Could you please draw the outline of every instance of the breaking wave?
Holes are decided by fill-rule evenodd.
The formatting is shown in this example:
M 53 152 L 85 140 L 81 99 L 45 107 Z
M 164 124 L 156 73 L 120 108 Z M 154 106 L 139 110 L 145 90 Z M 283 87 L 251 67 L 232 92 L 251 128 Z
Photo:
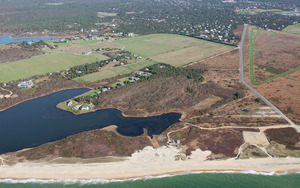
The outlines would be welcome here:
M 120 179 L 67 179 L 47 179 L 49 180 L 41 179 L 8 179 L 10 178 L 4 179 L 0 179 L 0 183 L 6 183 L 15 184 L 19 183 L 24 184 L 28 183 L 45 184 L 101 184 L 117 182 L 131 181 L 146 180 L 162 178 L 172 177 L 180 175 L 196 174 L 211 173 L 220 173 L 235 174 L 233 173 L 240 174 L 245 174 L 262 175 L 267 176 L 282 175 L 286 175 L 290 173 L 288 172 L 279 173 L 273 172 L 259 172 L 252 170 L 249 170 L 245 171 L 188 171 L 179 173 L 171 174 L 165 174 L 153 176 L 147 176 L 134 178 Z M 297 171 L 293 173 L 300 173 L 300 171 Z

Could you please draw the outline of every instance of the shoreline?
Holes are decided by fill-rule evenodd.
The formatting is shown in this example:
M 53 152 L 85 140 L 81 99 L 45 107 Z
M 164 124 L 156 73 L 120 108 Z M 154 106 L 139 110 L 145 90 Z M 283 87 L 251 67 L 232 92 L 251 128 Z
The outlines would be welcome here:
M 22 35 L 18 36 L 20 35 L 10 34 L 12 33 L 8 33 L 6 34 L 0 35 L 0 37 L 11 36 L 9 37 L 13 39 L 28 38 L 44 38 L 48 37 L 53 38 L 53 37 L 58 38 L 66 38 L 71 36 L 64 36 L 58 35 L 60 36 L 52 35 L 40 35 L 28 36 L 24 35 L 24 36 Z M 15 36 L 17 37 L 14 37 Z
M 175 110 L 171 110 L 163 112 L 157 112 L 144 114 L 134 115 L 129 115 L 124 113 L 125 110 L 121 108 L 117 107 L 110 106 L 108 107 L 96 108 L 91 111 L 90 111 L 83 113 L 77 113 L 71 110 L 66 109 L 58 106 L 59 102 L 56 106 L 58 108 L 62 110 L 68 111 L 74 114 L 75 115 L 79 115 L 94 112 L 98 110 L 111 109 L 116 109 L 122 112 L 122 115 L 125 117 L 145 117 L 158 116 L 163 114 L 172 113 L 179 113 L 181 114 L 181 118 L 179 120 L 181 121 L 187 118 L 188 116 L 188 114 L 184 111 Z M 15 106 L 21 103 L 38 98 L 53 94 L 54 93 L 65 90 L 76 89 L 84 89 L 84 88 L 92 90 L 93 88 L 91 87 L 86 86 L 82 87 L 74 87 L 64 88 L 56 90 L 54 90 L 50 92 L 39 95 L 40 96 L 31 97 L 27 99 L 22 100 L 9 106 L 2 109 L 0 109 L 0 112 L 2 112 Z M 66 100 L 67 101 L 70 99 Z M 61 101 L 64 102 L 66 101 Z
M 100 110 L 111 109 L 116 109 L 122 112 L 122 116 L 127 117 L 147 117 L 158 116 L 169 113 L 177 113 L 181 114 L 181 118 L 178 120 L 181 121 L 187 118 L 187 113 L 183 111 L 179 111 L 173 110 L 162 112 L 157 112 L 145 114 L 129 115 L 124 113 L 124 109 L 117 107 L 109 106 L 111 107 L 105 107 L 94 109 L 93 110 L 82 113 L 77 113 L 71 110 L 66 109 L 62 107 L 59 107 L 57 103 L 56 107 L 62 110 L 71 112 L 72 113 L 75 115 L 78 115 L 90 113 Z M 68 98 L 67 102 L 69 100 Z M 67 101 L 62 101 L 65 102 Z
M 246 174 L 266 176 L 281 176 L 300 173 L 299 170 L 280 172 L 266 172 L 249 170 L 243 171 L 231 171 L 233 170 L 222 171 L 216 170 L 212 171 L 208 171 L 202 170 L 204 171 L 190 171 L 176 172 L 168 174 L 160 174 L 144 176 L 139 177 L 135 177 L 120 179 L 86 179 L 34 179 L 36 178 L 30 179 L 21 179 L 17 178 L 13 179 L 11 178 L 1 179 L 0 177 L 0 183 L 7 183 L 14 184 L 18 183 L 23 184 L 33 183 L 40 184 L 74 184 L 86 185 L 93 184 L 104 184 L 118 182 L 123 182 L 134 181 L 145 180 L 158 179 L 171 177 L 187 175 L 200 174 L 225 174 L 223 173 L 230 174 Z
M 71 112 L 72 113 L 75 115 L 78 115 L 90 113 L 100 110 L 111 109 L 116 109 L 122 112 L 122 116 L 125 117 L 147 117 L 158 116 L 169 113 L 177 113 L 181 114 L 179 121 L 183 121 L 184 119 L 188 118 L 188 113 L 184 111 L 176 110 L 172 110 L 172 109 L 167 111 L 155 112 L 150 112 L 140 113 L 136 112 L 135 115 L 131 114 L 125 114 L 125 110 L 124 108 L 111 106 L 103 107 L 98 108 L 96 107 L 92 110 L 81 113 L 78 113 L 74 111 L 61 107 L 57 106 L 61 103 L 66 102 L 74 98 L 76 98 L 74 97 L 64 101 L 63 101 L 57 104 L 56 107 L 62 110 Z M 77 97 L 85 94 L 83 92 L 83 94 L 76 96 Z M 87 86 L 87 88 L 92 90 L 94 88 L 88 88 Z M 138 108 L 137 112 L 139 110 Z M 140 110 L 142 110 L 141 108 Z
M 195 150 L 189 158 L 190 159 L 175 161 L 174 157 L 180 152 L 176 148 L 172 147 L 163 147 L 155 149 L 151 147 L 147 147 L 142 150 L 135 152 L 132 156 L 127 158 L 127 160 L 119 162 L 103 163 L 75 164 L 50 164 L 27 162 L 17 164 L 13 166 L 4 165 L 0 166 L 0 183 L 12 181 L 30 183 L 30 182 L 49 183 L 106 183 L 120 181 L 132 181 L 146 179 L 161 178 L 165 177 L 189 174 L 210 173 L 234 173 L 264 175 L 282 175 L 300 173 L 300 158 L 258 158 L 242 159 L 236 160 L 232 158 L 224 160 L 205 160 L 210 153 L 210 151 Z
M 78 89 L 85 89 L 83 88 L 89 89 L 93 89 L 91 88 L 86 86 L 84 87 L 76 87 L 64 88 L 56 90 L 50 91 L 52 92 L 42 94 L 38 96 L 27 98 L 29 99 L 25 99 L 11 105 L 2 109 L 0 109 L 0 112 L 2 112 L 15 106 L 21 103 L 31 100 L 35 99 L 49 95 L 50 95 L 57 92 L 65 90 Z

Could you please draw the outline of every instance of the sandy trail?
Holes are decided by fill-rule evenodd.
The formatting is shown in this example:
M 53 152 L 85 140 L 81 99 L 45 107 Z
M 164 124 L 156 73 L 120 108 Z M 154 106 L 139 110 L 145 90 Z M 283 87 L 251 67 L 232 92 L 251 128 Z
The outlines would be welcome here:
M 179 129 L 171 131 L 167 133 L 168 142 L 171 141 L 170 136 L 171 133 L 177 132 L 181 130 L 183 130 L 190 127 L 191 126 L 197 127 L 197 128 L 205 130 L 210 130 L 227 129 L 231 128 L 242 129 L 249 128 L 249 127 L 239 126 L 225 126 L 221 127 L 209 128 L 201 127 L 200 125 L 196 125 L 189 123 L 185 123 L 185 126 Z M 292 127 L 291 125 L 287 124 L 285 125 L 276 125 L 260 127 L 251 127 L 252 128 L 258 128 L 260 131 L 260 136 L 257 136 L 257 138 L 261 137 L 261 136 L 265 137 L 265 135 L 263 133 L 265 130 L 273 128 L 275 129 L 280 128 L 285 128 Z
M 10 92 L 10 94 L 4 96 L 7 98 L 11 97 L 13 94 L 13 92 L 9 90 L 5 89 L 1 87 L 0 87 L 2 90 Z

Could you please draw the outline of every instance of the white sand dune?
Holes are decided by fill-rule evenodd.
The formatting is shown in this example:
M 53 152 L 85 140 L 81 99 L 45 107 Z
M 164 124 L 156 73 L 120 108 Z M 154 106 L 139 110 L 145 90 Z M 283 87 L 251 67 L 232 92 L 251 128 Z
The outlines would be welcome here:
M 146 147 L 143 150 L 136 152 L 127 160 L 119 162 L 83 164 L 53 164 L 31 163 L 19 163 L 13 166 L 8 166 L 4 165 L 0 167 L 0 179 L 5 179 L 9 178 L 16 179 L 93 179 L 121 179 L 154 175 L 166 174 L 190 171 L 245 171 L 250 170 L 262 172 L 275 172 L 296 171 L 300 170 L 300 158 L 274 158 L 254 159 L 236 160 L 232 159 L 207 161 L 206 158 L 210 153 L 210 151 L 206 151 L 196 150 L 188 159 L 176 161 L 174 156 L 180 155 L 180 151 L 174 147 L 163 147 L 155 149 L 151 147 Z

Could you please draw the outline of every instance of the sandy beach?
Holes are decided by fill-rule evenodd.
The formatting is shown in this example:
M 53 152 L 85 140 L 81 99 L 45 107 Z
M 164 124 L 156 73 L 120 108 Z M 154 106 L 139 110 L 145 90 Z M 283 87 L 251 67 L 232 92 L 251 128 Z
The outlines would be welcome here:
M 106 163 L 74 164 L 53 164 L 31 163 L 19 163 L 13 166 L 8 166 L 4 165 L 0 166 L 0 179 L 45 179 L 43 180 L 54 179 L 58 180 L 65 179 L 124 179 L 138 177 L 143 177 L 152 175 L 171 174 L 190 171 L 247 171 L 251 170 L 259 172 L 275 172 L 279 173 L 300 171 L 300 158 L 270 158 L 237 160 L 233 159 L 208 161 L 205 160 L 210 153 L 210 151 L 195 150 L 192 155 L 185 160 L 176 161 L 174 157 L 181 154 L 177 148 L 173 147 L 163 147 L 155 149 L 151 147 L 147 147 L 142 150 L 135 153 L 125 161 Z

